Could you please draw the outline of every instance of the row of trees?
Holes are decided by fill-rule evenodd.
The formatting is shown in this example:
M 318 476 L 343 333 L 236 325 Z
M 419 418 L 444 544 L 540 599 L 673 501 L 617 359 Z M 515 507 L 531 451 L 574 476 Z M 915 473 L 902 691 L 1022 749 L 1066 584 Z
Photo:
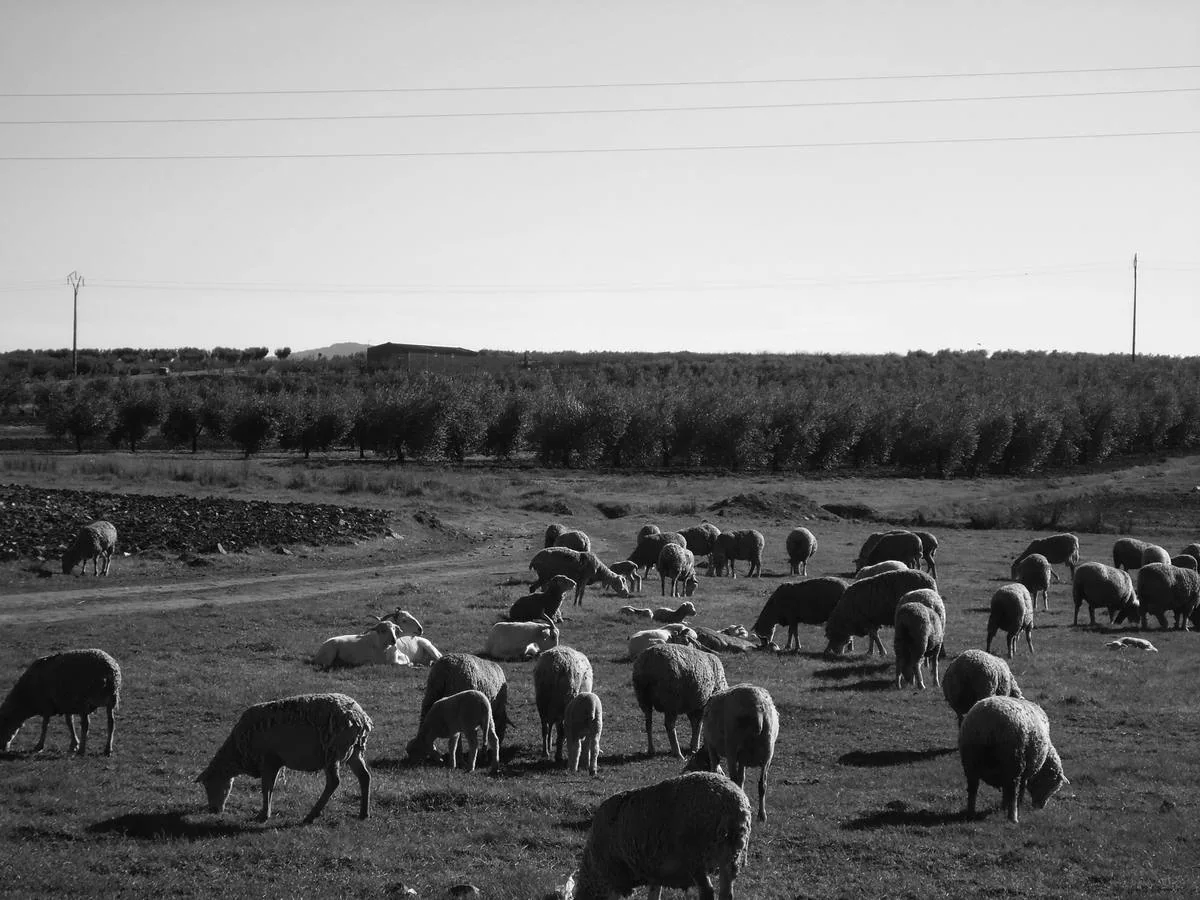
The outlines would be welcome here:
M 209 349 L 192 347 L 172 348 L 136 348 L 124 347 L 107 349 L 81 348 L 77 351 L 75 364 L 80 374 L 85 376 L 132 375 L 152 372 L 165 364 L 177 371 L 201 371 L 261 363 L 270 353 L 267 347 L 250 347 L 244 348 L 216 347 Z M 46 350 L 15 350 L 0 354 L 0 382 L 18 379 L 29 380 L 64 379 L 73 376 L 72 351 L 67 348 Z M 284 360 L 292 353 L 289 347 L 280 347 L 273 352 L 277 360 Z

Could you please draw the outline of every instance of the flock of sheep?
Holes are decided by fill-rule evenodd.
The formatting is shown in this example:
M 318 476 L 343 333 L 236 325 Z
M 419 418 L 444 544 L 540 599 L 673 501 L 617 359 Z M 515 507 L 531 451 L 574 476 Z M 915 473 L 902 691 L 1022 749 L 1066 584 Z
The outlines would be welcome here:
M 1113 547 L 1113 565 L 1079 561 L 1079 540 L 1067 533 L 1036 540 L 1012 563 L 1011 579 L 992 596 L 984 648 L 958 653 L 939 678 L 948 614 L 935 582 L 937 539 L 927 532 L 891 531 L 870 535 L 855 561 L 855 577 L 807 577 L 807 564 L 819 546 L 811 530 L 796 527 L 786 540 L 790 571 L 803 579 L 782 584 L 770 594 L 749 631 L 736 625 L 720 630 L 689 624 L 697 609 L 687 598 L 674 608 L 621 608 L 625 615 L 650 618 L 661 626 L 630 635 L 633 694 L 645 717 L 647 752 L 654 754 L 653 715 L 660 712 L 673 755 L 685 759 L 675 728 L 680 715 L 691 722 L 690 757 L 681 776 L 609 797 L 597 809 L 578 867 L 562 893 L 571 898 L 626 896 L 641 884 L 656 898 L 661 887 L 698 887 L 701 897 L 714 897 L 711 875 L 717 873 L 720 897 L 729 897 L 749 843 L 752 809 L 742 789 L 746 767 L 759 767 L 757 819 L 767 821 L 767 782 L 781 721 L 769 692 L 752 684 L 727 685 L 721 652 L 799 651 L 798 625 L 824 626 L 827 655 L 844 655 L 860 636 L 885 655 L 879 629 L 892 627 L 897 686 L 925 687 L 922 672 L 927 667 L 959 720 L 959 755 L 967 782 L 967 811 L 974 815 L 980 781 L 1001 789 L 1003 809 L 1014 823 L 1025 790 L 1039 809 L 1066 781 L 1044 709 L 1025 699 L 1006 662 L 989 651 L 994 636 L 1004 630 L 1010 660 L 1022 634 L 1031 652 L 1036 599 L 1047 609 L 1054 564 L 1070 569 L 1076 622 L 1081 605 L 1108 610 L 1112 622 L 1155 619 L 1185 629 L 1200 604 L 1200 543 L 1173 557 L 1159 547 L 1123 537 Z M 760 572 L 765 540 L 757 530 L 722 532 L 708 522 L 677 533 L 646 525 L 626 560 L 606 566 L 583 532 L 552 524 L 529 567 L 537 576 L 528 595 L 513 602 L 508 620 L 494 623 L 482 653 L 441 652 L 425 637 L 417 617 L 399 608 L 363 632 L 330 638 L 314 654 L 315 665 L 405 664 L 430 666 L 416 735 L 406 744 L 410 760 L 439 759 L 435 741 L 448 740 L 447 761 L 471 769 L 482 743 L 492 774 L 500 771 L 500 749 L 509 723 L 507 679 L 497 660 L 533 660 L 534 701 L 541 721 L 542 755 L 562 762 L 565 744 L 571 770 L 597 771 L 604 713 L 586 655 L 560 643 L 561 607 L 568 597 L 581 606 L 588 586 L 598 582 L 627 599 L 655 567 L 663 596 L 693 597 L 702 563 L 710 575 L 736 577 L 735 562 L 748 562 L 750 576 Z M 212 812 L 220 812 L 239 773 L 262 780 L 261 822 L 271 815 L 271 796 L 281 768 L 326 773 L 325 789 L 304 822 L 315 820 L 339 785 L 342 763 L 359 778 L 361 818 L 369 817 L 371 776 L 364 757 L 372 719 L 344 693 L 320 693 L 267 701 L 246 709 L 200 776 Z M 104 707 L 109 722 L 105 753 L 111 753 L 122 677 L 117 661 L 99 649 L 55 653 L 31 664 L 0 705 L 0 747 L 7 749 L 27 718 L 42 717 L 41 751 L 51 718 L 65 716 L 73 752 L 86 753 L 90 712 Z M 63 557 L 64 573 L 92 558 L 94 573 L 107 573 L 117 530 L 99 521 L 84 528 Z M 783 650 L 772 639 L 781 625 L 789 630 Z M 72 715 L 80 716 L 81 736 L 76 736 Z

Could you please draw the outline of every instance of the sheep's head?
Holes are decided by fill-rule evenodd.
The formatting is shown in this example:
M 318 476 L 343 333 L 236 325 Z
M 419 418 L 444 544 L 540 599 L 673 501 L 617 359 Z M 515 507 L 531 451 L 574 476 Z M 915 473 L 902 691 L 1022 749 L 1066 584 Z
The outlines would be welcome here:
M 223 812 L 226 802 L 230 794 L 234 780 L 234 776 L 221 776 L 206 770 L 197 777 L 196 782 L 203 785 L 205 789 L 209 811 L 218 814 Z
M 1063 772 L 1061 760 L 1055 748 L 1051 745 L 1046 759 L 1041 768 L 1029 779 L 1028 788 L 1035 809 L 1042 809 L 1053 795 L 1062 787 L 1071 784 Z
M 560 635 L 559 630 L 551 618 L 543 614 L 543 618 L 545 625 L 539 633 L 536 643 L 537 650 L 540 652 L 551 649 L 558 646 Z
M 0 707 L 0 750 L 8 751 L 11 744 L 21 727 L 25 719 L 14 710 L 4 707 Z
M 403 630 L 402 622 L 409 622 L 415 630 L 416 635 L 423 635 L 423 627 L 419 621 L 409 612 L 398 607 L 394 611 L 383 618 L 391 621 Z
M 565 575 L 555 575 L 550 579 L 545 588 L 545 592 L 551 594 L 556 594 L 563 596 L 574 592 L 577 586 L 575 580 Z
M 383 638 L 385 647 L 394 646 L 397 642 L 401 634 L 400 628 L 393 622 L 386 620 L 382 620 L 370 630 Z
M 438 762 L 442 759 L 437 752 L 432 741 L 424 740 L 419 734 L 409 741 L 406 746 L 406 756 L 409 761 L 414 762 L 420 762 L 431 758 Z
M 609 582 L 608 586 L 618 594 L 622 598 L 627 598 L 631 596 L 631 593 L 627 579 L 622 575 L 614 575 L 613 580 Z
M 694 616 L 697 614 L 697 610 L 693 603 L 689 601 L 685 601 L 680 605 L 676 611 L 676 613 L 683 617 Z
M 71 549 L 64 552 L 61 560 L 62 566 L 62 573 L 65 575 L 70 575 L 78 561 Z
M 698 579 L 693 571 L 687 578 L 684 583 L 684 587 L 683 592 L 685 597 L 689 597 L 693 596 L 698 585 Z

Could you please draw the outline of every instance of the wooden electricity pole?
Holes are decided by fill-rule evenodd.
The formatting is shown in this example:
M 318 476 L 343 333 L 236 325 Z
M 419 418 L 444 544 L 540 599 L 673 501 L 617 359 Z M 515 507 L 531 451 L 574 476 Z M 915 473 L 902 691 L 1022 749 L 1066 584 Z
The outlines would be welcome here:
M 1133 259 L 1133 319 L 1132 336 L 1131 361 L 1136 359 L 1136 342 L 1137 320 L 1137 254 L 1135 253 Z
M 84 277 L 74 270 L 67 278 L 68 285 L 72 287 L 74 295 L 73 314 L 73 330 L 72 359 L 73 377 L 77 377 L 77 319 L 78 295 L 81 288 L 85 283 Z

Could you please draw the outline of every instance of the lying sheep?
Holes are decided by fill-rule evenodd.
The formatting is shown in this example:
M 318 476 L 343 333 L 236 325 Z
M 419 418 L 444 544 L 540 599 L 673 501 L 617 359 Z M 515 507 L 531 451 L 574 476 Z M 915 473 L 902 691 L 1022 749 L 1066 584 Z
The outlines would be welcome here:
M 622 614 L 651 619 L 653 618 L 654 612 L 653 608 L 642 608 L 629 605 L 621 607 L 618 611 Z
M 609 568 L 616 574 L 626 578 L 628 584 L 633 592 L 640 593 L 642 590 L 642 578 L 638 564 L 631 560 L 622 560 L 612 564 Z
M 561 762 L 564 738 L 564 719 L 567 707 L 577 695 L 591 691 L 593 683 L 593 673 L 591 663 L 584 654 L 572 648 L 559 646 L 546 651 L 539 656 L 533 674 L 535 701 L 541 725 L 543 757 L 548 758 L 552 731 L 556 732 L 555 763 Z
M 1076 567 L 1079 561 L 1079 544 L 1077 536 L 1070 533 L 1061 533 L 1033 540 L 1024 551 L 1014 560 L 1010 577 L 1015 580 L 1017 576 L 1017 568 L 1020 561 L 1031 554 L 1038 553 L 1044 556 L 1053 565 L 1066 564 L 1073 578 Z
M 1016 580 L 1027 588 L 1030 593 L 1035 609 L 1039 592 L 1042 597 L 1044 610 L 1048 611 L 1048 590 L 1052 573 L 1052 568 L 1048 559 L 1042 554 L 1034 553 L 1025 557 L 1015 564 Z
M 647 533 L 645 528 L 639 533 L 634 550 L 626 557 L 643 570 L 643 576 L 648 577 L 649 569 L 656 564 L 664 546 L 668 544 L 673 544 L 686 549 L 686 539 L 680 534 L 672 532 L 664 532 L 656 531 Z
M 487 696 L 491 704 L 494 724 L 499 740 L 503 743 L 509 722 L 507 711 L 507 683 L 503 668 L 496 663 L 466 653 L 446 653 L 430 667 L 421 708 L 422 720 L 437 700 L 465 690 L 479 690 Z
M 827 621 L 831 612 L 841 598 L 850 582 L 844 579 L 826 576 L 793 583 L 785 583 L 776 588 L 768 598 L 750 630 L 761 642 L 763 648 L 773 646 L 772 639 L 777 626 L 787 626 L 788 634 L 785 649 L 799 651 L 798 628 L 799 624 L 822 625 Z
M 553 546 L 566 547 L 581 552 L 587 552 L 591 550 L 591 541 L 589 536 L 581 530 L 574 529 L 564 531 L 556 537 Z
M 242 774 L 262 779 L 263 804 L 258 820 L 265 823 L 272 813 L 272 795 L 279 772 L 285 767 L 306 772 L 325 771 L 325 790 L 304 820 L 307 825 L 316 819 L 340 784 L 339 767 L 346 762 L 358 777 L 361 795 L 359 818 L 366 819 L 369 815 L 371 776 L 365 761 L 365 748 L 373 723 L 356 701 L 340 692 L 294 696 L 253 705 L 243 712 L 227 738 L 196 780 L 205 787 L 210 811 L 222 813 L 236 776 Z
M 757 644 L 738 635 L 725 632 L 701 625 L 692 625 L 691 627 L 695 635 L 695 640 L 693 645 L 714 653 L 745 653 L 759 648 Z
M 931 533 L 926 531 L 916 531 L 915 533 L 921 541 L 922 545 L 922 558 L 926 565 L 926 569 L 930 575 L 936 579 L 937 575 L 936 570 L 935 555 L 940 543 L 937 537 Z
M 687 625 L 681 624 L 670 624 L 654 629 L 648 629 L 634 633 L 628 640 L 628 653 L 631 660 L 637 658 L 639 654 L 649 647 L 668 643 L 694 646 L 698 646 L 698 640 L 697 633 Z
M 542 591 L 529 594 L 516 600 L 511 606 L 508 614 L 510 621 L 532 621 L 548 618 L 556 622 L 562 620 L 561 606 L 566 596 L 575 592 L 577 586 L 574 580 L 564 575 L 554 575 L 545 585 Z
M 397 607 L 394 611 L 382 617 L 375 616 L 376 621 L 390 621 L 397 625 L 397 626 L 403 632 L 406 623 L 410 624 L 414 629 L 417 635 L 422 635 L 424 631 L 422 624 L 410 612 Z
M 879 532 L 871 534 L 864 543 L 854 563 L 856 569 L 887 560 L 895 560 L 903 562 L 910 568 L 919 569 L 923 553 L 923 545 L 920 537 L 912 532 L 901 530 L 895 530 L 887 532 Z
M 1136 618 L 1139 602 L 1135 593 L 1133 581 L 1128 571 L 1096 562 L 1085 562 L 1077 567 L 1072 587 L 1074 610 L 1073 624 L 1078 625 L 1079 610 L 1085 601 L 1088 605 L 1090 624 L 1096 625 L 1095 611 L 1097 607 L 1108 609 L 1110 623 L 1117 614 L 1128 610 L 1128 618 Z
M 118 706 L 122 677 L 120 668 L 115 659 L 103 650 L 93 648 L 61 652 L 36 659 L 21 675 L 0 705 L 0 749 L 7 751 L 25 721 L 34 716 L 42 716 L 41 734 L 33 752 L 39 752 L 44 748 L 50 719 L 57 715 L 63 715 L 70 734 L 70 752 L 85 755 L 92 711 L 103 707 L 106 711 L 108 728 L 105 755 L 112 755 L 115 727 L 115 710 Z M 76 734 L 73 715 L 80 716 L 80 736 Z
M 587 585 L 599 581 L 623 597 L 629 597 L 629 590 L 626 581 L 606 566 L 595 553 L 581 552 L 563 547 L 551 547 L 539 551 L 530 562 L 529 569 L 536 572 L 539 578 L 531 584 L 531 590 L 536 591 L 545 585 L 556 575 L 565 575 L 576 582 L 575 605 L 581 605 Z
M 441 658 L 442 654 L 432 642 L 423 637 L 403 635 L 398 638 L 395 646 L 398 662 L 400 657 L 406 657 L 410 665 L 418 667 L 429 666 Z
M 746 856 L 751 830 L 751 807 L 744 793 L 730 780 L 716 773 L 694 772 L 608 797 L 596 810 L 578 866 L 565 887 L 564 900 L 608 900 L 615 897 L 628 897 L 639 885 L 649 885 L 648 897 L 658 899 L 663 887 L 685 890 L 695 885 L 702 900 L 714 898 L 711 873 L 717 871 L 721 900 L 733 900 L 733 885 Z
M 674 755 L 683 758 L 675 728 L 678 715 L 686 715 L 692 726 L 691 753 L 697 751 L 702 730 L 701 721 L 705 705 L 713 693 L 727 688 L 724 669 L 719 657 L 694 647 L 671 643 L 648 647 L 634 659 L 632 681 L 636 698 L 645 718 L 648 755 L 653 755 L 652 717 L 655 710 L 664 713 L 664 726 Z
M 1142 561 L 1142 552 L 1153 545 L 1147 542 L 1127 537 L 1117 539 L 1114 543 L 1112 551 L 1113 561 L 1113 567 L 1130 571 L 1140 568 Z
M 595 693 L 585 692 L 575 695 L 567 705 L 563 719 L 563 729 L 568 752 L 568 768 L 574 772 L 578 771 L 582 756 L 591 776 L 597 775 L 600 744 L 603 728 L 603 710 L 601 700 Z
M 693 595 L 697 585 L 697 578 L 695 568 L 695 557 L 691 550 L 669 543 L 663 546 L 656 564 L 660 577 L 662 595 L 666 596 L 667 579 L 671 580 L 671 597 L 683 596 L 688 597 Z
M 990 603 L 990 610 L 987 628 L 986 648 L 990 653 L 990 645 L 998 630 L 1005 630 L 1007 637 L 1008 659 L 1014 658 L 1016 644 L 1020 634 L 1024 633 L 1031 653 L 1035 652 L 1032 643 L 1033 617 L 1032 599 L 1027 589 L 1019 583 L 1012 583 L 1002 587 L 995 592 Z
M 447 765 L 451 768 L 455 767 L 461 738 L 465 736 L 468 745 L 463 768 L 472 773 L 475 769 L 481 733 L 491 762 L 491 774 L 499 774 L 499 739 L 496 732 L 489 698 L 479 690 L 465 690 L 437 700 L 422 718 L 416 736 L 405 746 L 409 760 L 418 761 L 437 755 L 434 744 L 437 739 L 448 739 Z
M 1002 790 L 1002 805 L 1010 821 L 1017 824 L 1019 806 L 1027 788 L 1035 809 L 1041 809 L 1055 792 L 1069 783 L 1063 772 L 1061 760 L 1050 739 L 1048 718 L 1042 708 L 1028 700 L 1011 697 L 992 696 L 979 700 L 964 716 L 959 735 L 960 756 L 967 782 L 967 816 L 975 816 L 979 781 Z
M 878 628 L 894 626 L 896 609 L 902 596 L 913 590 L 926 589 L 936 590 L 936 582 L 929 574 L 912 569 L 887 572 L 850 583 L 831 612 L 826 623 L 827 654 L 843 654 L 852 648 L 852 636 L 870 636 L 869 653 L 877 647 L 882 655 L 887 654 L 878 636 Z
M 1200 602 L 1200 574 L 1193 570 L 1176 567 L 1161 563 L 1151 563 L 1140 568 L 1137 576 L 1136 589 L 1140 605 L 1141 627 L 1147 629 L 1149 616 L 1154 615 L 1164 631 L 1168 627 L 1166 615 L 1167 611 L 1174 612 L 1174 626 L 1176 630 L 1191 630 L 1187 620 Z
M 530 622 L 498 622 L 491 627 L 482 656 L 499 660 L 528 660 L 558 645 L 560 634 L 556 625 L 549 618 L 543 617 L 542 621 Z
M 736 578 L 735 561 L 744 560 L 750 562 L 746 577 L 759 577 L 761 573 L 761 562 L 766 540 L 760 531 L 751 529 L 722 532 L 717 538 L 713 556 L 713 570 L 719 576 L 724 574 L 726 565 L 728 566 L 730 577 Z
M 650 616 L 654 621 L 669 624 L 675 624 L 680 623 L 697 614 L 697 609 L 691 601 L 685 601 L 676 608 L 660 607 L 653 610 Z
M 718 771 L 723 761 L 730 778 L 739 788 L 743 788 L 746 766 L 761 766 L 758 788 L 758 821 L 766 822 L 766 786 L 779 730 L 779 717 L 772 698 L 767 690 L 750 684 L 740 684 L 713 694 L 705 707 L 703 718 L 703 741 L 700 748 L 685 767 L 685 771 Z
M 990 696 L 1007 696 L 1022 698 L 1021 690 L 1007 663 L 989 652 L 977 649 L 967 649 L 948 664 L 942 679 L 943 695 L 956 714 L 960 727 L 965 715 L 976 702 Z
M 721 534 L 719 527 L 708 522 L 702 522 L 701 524 L 680 530 L 679 534 L 685 539 L 686 548 L 692 552 L 696 558 L 706 558 L 711 572 L 712 556 L 715 549 L 717 537 Z
M 802 527 L 796 527 L 791 530 L 787 536 L 785 543 L 789 564 L 789 574 L 807 576 L 807 561 L 814 555 L 818 548 L 817 538 L 809 529 Z
M 907 683 L 915 683 L 918 689 L 924 690 L 925 686 L 921 671 L 922 664 L 926 662 L 930 664 L 935 686 L 939 684 L 938 660 L 944 638 L 944 608 L 941 616 L 930 606 L 915 600 L 907 600 L 911 593 L 903 598 L 896 610 L 894 625 L 894 649 L 896 660 L 896 683 L 899 690 Z
M 905 563 L 898 560 L 885 560 L 881 562 L 862 567 L 856 571 L 854 576 L 855 580 L 864 578 L 890 571 L 902 571 L 909 568 Z
M 343 635 L 327 639 L 320 647 L 311 661 L 317 668 L 328 669 L 335 665 L 354 666 L 389 664 L 408 665 L 410 660 L 397 653 L 396 644 L 401 634 L 399 629 L 392 621 L 381 621 L 364 633 Z
M 85 575 L 86 563 L 90 558 L 93 565 L 93 576 L 109 574 L 111 558 L 115 551 L 117 532 L 114 525 L 107 521 L 99 520 L 85 526 L 80 529 L 71 545 L 67 548 L 62 557 L 62 573 L 69 576 L 76 565 L 80 565 L 80 576 Z M 99 568 L 98 561 L 103 557 L 103 567 Z

